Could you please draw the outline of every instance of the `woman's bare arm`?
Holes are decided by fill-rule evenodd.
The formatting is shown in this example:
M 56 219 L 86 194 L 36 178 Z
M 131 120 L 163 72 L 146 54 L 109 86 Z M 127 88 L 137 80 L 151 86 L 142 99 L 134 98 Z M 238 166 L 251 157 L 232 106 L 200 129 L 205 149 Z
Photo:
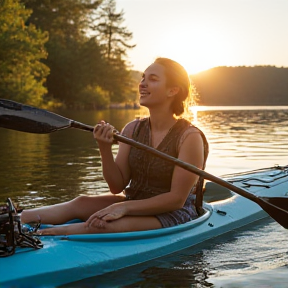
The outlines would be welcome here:
M 182 208 L 192 188 L 197 182 L 198 176 L 180 167 L 176 166 L 175 167 L 172 180 L 171 189 L 169 192 L 147 199 L 141 200 L 132 200 L 114 204 L 95 213 L 91 219 L 87 222 L 93 222 L 93 217 L 99 218 L 106 221 L 114 220 L 122 217 L 126 215 L 155 215 L 172 211 Z M 181 146 L 178 159 L 191 164 L 201 169 L 203 168 L 204 156 L 203 141 L 199 132 L 189 134 Z
M 102 164 L 102 169 L 103 175 L 108 185 L 110 190 L 112 194 L 117 194 L 122 192 L 129 182 L 130 178 L 130 172 L 128 160 L 130 150 L 130 146 L 123 143 L 119 143 L 119 148 L 115 160 L 111 148 L 113 140 L 112 131 L 115 128 L 107 123 L 101 125 L 103 126 L 96 125 L 94 131 L 94 136 L 98 143 L 101 156 Z M 129 122 L 124 128 L 122 132 L 127 137 L 133 137 L 131 132 L 135 124 L 134 122 Z

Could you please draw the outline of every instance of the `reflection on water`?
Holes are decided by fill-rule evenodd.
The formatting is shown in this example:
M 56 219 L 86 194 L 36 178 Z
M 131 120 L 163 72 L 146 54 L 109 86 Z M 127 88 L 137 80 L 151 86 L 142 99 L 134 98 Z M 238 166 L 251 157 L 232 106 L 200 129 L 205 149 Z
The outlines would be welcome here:
M 4 129 L 0 129 L 0 201 L 4 201 L 9 196 L 18 202 L 24 207 L 29 207 L 56 203 L 60 201 L 70 200 L 82 193 L 89 194 L 97 194 L 108 190 L 108 186 L 103 180 L 101 169 L 101 161 L 99 152 L 91 133 L 86 132 L 70 128 L 65 130 L 43 135 L 37 134 L 31 134 Z M 131 121 L 135 116 L 135 110 L 106 110 L 108 111 L 86 112 L 65 112 L 63 115 L 69 118 L 93 125 L 103 119 L 110 122 L 119 130 L 124 126 L 126 122 Z M 113 148 L 115 153 L 117 152 L 116 144 Z
M 287 158 L 288 117 L 288 106 L 287 109 L 271 110 L 247 110 L 225 110 L 199 111 L 197 114 L 197 119 L 193 122 L 204 131 L 208 138 L 210 145 L 210 152 L 207 164 L 207 171 L 220 175 L 233 172 L 272 166 L 276 164 L 287 164 Z
M 102 176 L 100 155 L 91 133 L 73 129 L 69 129 L 45 135 L 31 134 L 8 130 L 0 129 L 0 202 L 10 197 L 24 207 L 38 206 L 68 200 L 80 194 L 97 194 L 109 190 Z M 211 287 L 214 282 L 214 287 L 246 287 L 244 286 L 231 286 L 232 279 L 246 279 L 247 275 L 272 268 L 276 278 L 278 268 L 287 265 L 288 237 L 287 232 L 276 223 L 267 220 L 257 226 L 234 232 L 171 256 L 152 261 L 136 267 L 115 273 L 111 277 L 106 275 L 85 281 L 92 287 L 121 287 Z M 260 110 L 239 108 L 236 110 L 215 108 L 212 110 L 198 111 L 193 123 L 205 132 L 210 144 L 210 153 L 207 164 L 207 171 L 218 176 L 224 174 L 272 166 L 276 164 L 287 165 L 288 137 L 288 109 L 271 107 Z M 130 110 L 108 110 L 93 112 L 61 112 L 63 116 L 92 125 L 103 119 L 111 123 L 120 131 L 128 121 L 133 120 L 140 111 Z M 251 278 L 250 284 L 256 283 L 257 276 Z M 118 146 L 113 146 L 115 154 Z M 275 284 L 279 280 L 275 278 Z

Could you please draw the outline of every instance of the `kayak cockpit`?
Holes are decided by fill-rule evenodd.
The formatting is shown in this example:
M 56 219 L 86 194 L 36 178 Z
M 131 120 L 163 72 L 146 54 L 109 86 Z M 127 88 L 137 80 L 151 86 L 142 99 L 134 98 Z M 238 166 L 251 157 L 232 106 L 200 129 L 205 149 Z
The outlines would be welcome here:
M 206 204 L 204 208 L 204 214 L 195 219 L 183 224 L 171 227 L 152 230 L 144 231 L 125 232 L 117 233 L 86 234 L 69 235 L 65 236 L 59 236 L 63 240 L 86 241 L 113 241 L 123 240 L 142 239 L 164 236 L 164 235 L 177 234 L 177 233 L 192 229 L 209 219 L 212 213 L 213 209 L 209 204 Z M 233 192 L 226 188 L 216 183 L 212 182 L 206 182 L 205 186 L 204 195 L 204 202 L 209 203 L 228 199 L 236 195 Z M 53 225 L 41 224 L 41 229 L 46 228 L 53 227 Z M 67 225 L 80 221 L 76 219 L 62 225 Z
M 127 232 L 115 233 L 88 234 L 70 235 L 60 237 L 62 240 L 85 241 L 91 241 L 96 242 L 105 240 L 106 241 L 111 241 L 113 242 L 118 241 L 138 239 L 143 239 L 159 237 L 169 235 L 177 234 L 185 231 L 190 230 L 201 224 L 210 218 L 212 212 L 209 208 L 205 207 L 205 213 L 199 217 L 186 223 L 179 225 L 171 227 L 152 230 L 142 231 Z
M 209 203 L 218 201 L 225 200 L 234 196 L 236 194 L 229 190 L 229 189 L 218 184 L 213 182 L 206 182 L 204 189 L 204 194 L 203 198 L 205 202 Z

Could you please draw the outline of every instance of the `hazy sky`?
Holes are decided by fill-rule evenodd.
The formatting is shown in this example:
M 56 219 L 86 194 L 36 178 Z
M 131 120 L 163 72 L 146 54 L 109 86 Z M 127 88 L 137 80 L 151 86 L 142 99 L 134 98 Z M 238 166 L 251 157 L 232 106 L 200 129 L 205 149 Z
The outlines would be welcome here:
M 142 71 L 158 56 L 169 57 L 181 63 L 187 70 L 191 74 L 217 66 L 240 66 L 271 65 L 288 67 L 288 0 L 116 0 L 117 12 L 123 9 L 125 20 L 124 24 L 133 35 L 132 44 L 138 44 L 135 48 L 128 51 L 129 58 L 133 68 Z

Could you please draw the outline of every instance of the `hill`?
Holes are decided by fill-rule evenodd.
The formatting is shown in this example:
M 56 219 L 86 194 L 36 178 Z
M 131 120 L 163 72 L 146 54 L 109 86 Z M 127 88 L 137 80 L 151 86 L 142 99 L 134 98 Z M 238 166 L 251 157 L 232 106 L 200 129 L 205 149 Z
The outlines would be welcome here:
M 248 67 L 243 66 L 239 67 L 216 67 L 191 76 L 191 81 L 195 86 L 199 95 L 198 105 L 214 106 L 234 106 L 249 105 L 253 106 L 266 105 L 288 105 L 288 68 L 280 68 L 273 66 L 262 66 Z

